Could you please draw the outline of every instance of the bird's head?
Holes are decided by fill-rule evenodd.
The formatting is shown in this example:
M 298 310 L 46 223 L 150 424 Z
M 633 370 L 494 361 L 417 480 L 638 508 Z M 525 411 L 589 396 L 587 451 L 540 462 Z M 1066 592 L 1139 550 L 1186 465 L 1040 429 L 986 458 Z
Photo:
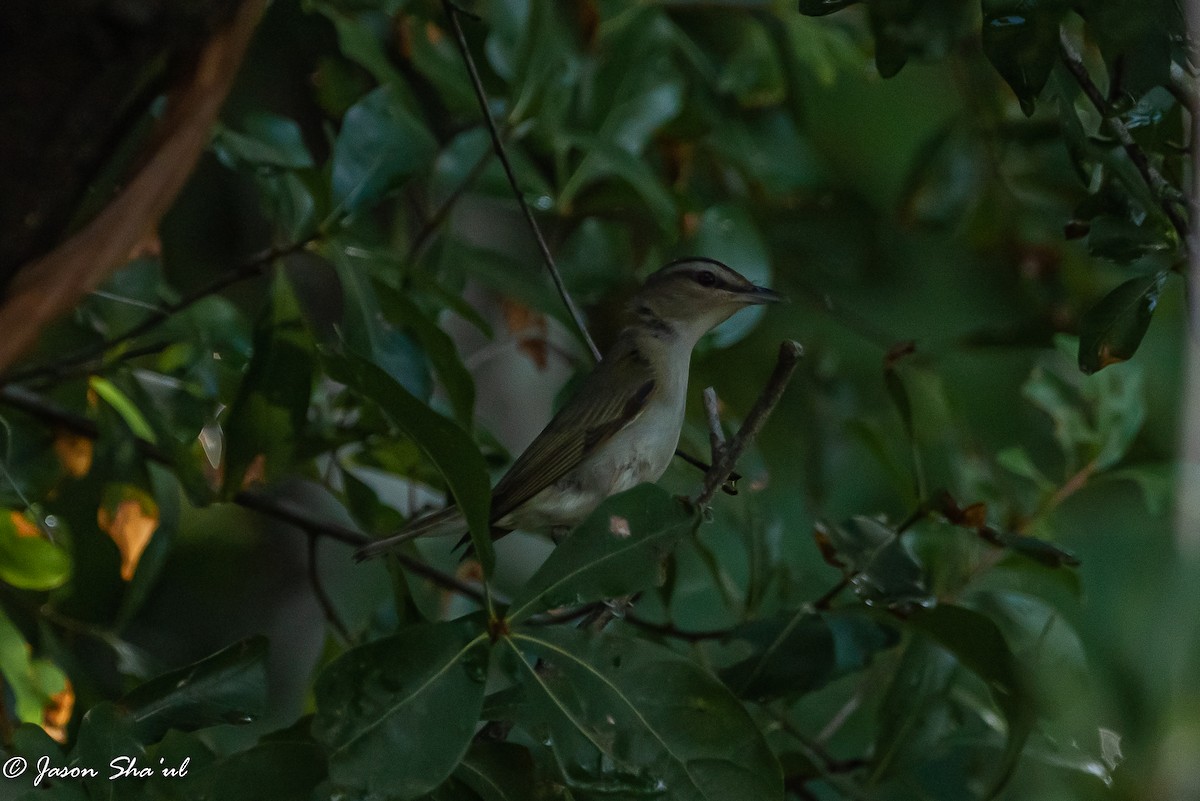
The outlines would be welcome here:
M 755 285 L 735 270 L 716 260 L 703 257 L 689 257 L 671 262 L 651 275 L 630 302 L 630 309 L 638 321 L 653 331 L 656 327 L 665 336 L 681 336 L 693 343 L 701 336 L 745 306 L 777 302 L 784 298 L 771 289 Z

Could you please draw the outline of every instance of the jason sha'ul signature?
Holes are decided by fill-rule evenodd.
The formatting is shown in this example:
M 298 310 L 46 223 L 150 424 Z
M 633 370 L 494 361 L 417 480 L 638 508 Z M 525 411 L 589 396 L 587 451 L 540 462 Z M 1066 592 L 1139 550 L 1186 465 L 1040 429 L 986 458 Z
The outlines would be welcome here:
M 108 766 L 111 772 L 106 777 L 110 781 L 128 778 L 148 778 L 154 776 L 161 776 L 171 778 L 181 778 L 187 776 L 190 758 L 186 756 L 178 766 L 167 766 L 164 758 L 159 758 L 159 765 L 155 767 L 139 765 L 136 756 L 121 756 L 113 757 Z M 33 786 L 40 786 L 45 779 L 77 779 L 100 778 L 100 771 L 94 768 L 75 765 L 61 766 L 52 765 L 49 756 L 43 755 L 37 759 L 35 766 L 36 772 L 33 777 Z M 28 760 L 20 756 L 13 756 L 5 761 L 0 771 L 5 778 L 14 779 L 24 775 L 30 770 Z

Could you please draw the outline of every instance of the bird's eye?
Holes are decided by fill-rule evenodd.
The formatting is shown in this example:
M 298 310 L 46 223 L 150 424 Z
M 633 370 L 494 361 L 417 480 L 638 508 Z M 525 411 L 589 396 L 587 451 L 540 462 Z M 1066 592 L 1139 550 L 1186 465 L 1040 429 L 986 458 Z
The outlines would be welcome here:
M 705 287 L 712 287 L 716 285 L 717 281 L 716 276 L 711 271 L 703 270 L 695 274 L 695 278 L 696 282 Z

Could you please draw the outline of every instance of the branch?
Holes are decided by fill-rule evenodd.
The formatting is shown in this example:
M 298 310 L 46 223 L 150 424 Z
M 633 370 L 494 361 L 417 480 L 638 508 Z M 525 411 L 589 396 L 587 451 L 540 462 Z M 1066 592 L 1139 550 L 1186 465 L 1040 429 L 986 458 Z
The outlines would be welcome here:
M 775 368 L 756 402 L 737 433 L 722 450 L 721 458 L 716 460 L 705 476 L 701 491 L 693 503 L 703 506 L 710 502 L 718 489 L 730 475 L 738 458 L 758 434 L 782 396 L 804 351 L 798 342 L 786 340 L 781 344 Z
M 1065 64 L 1091 103 L 1101 115 L 1122 146 L 1125 152 L 1159 202 L 1161 208 L 1184 243 L 1188 240 L 1188 222 L 1172 204 L 1171 197 L 1180 194 L 1150 162 L 1146 154 L 1133 138 L 1125 124 L 1118 117 L 1113 116 L 1106 100 L 1088 72 L 1080 54 L 1075 50 L 1065 29 L 1060 29 L 1060 54 Z
M 478 19 L 461 9 L 450 0 L 443 0 L 443 7 L 452 27 L 458 47 L 468 71 L 471 82 L 492 141 L 494 150 L 502 165 L 515 197 L 534 237 L 553 282 L 561 298 L 594 360 L 598 362 L 602 357 L 588 331 L 581 314 L 567 290 L 544 238 L 520 187 L 495 122 L 490 113 L 487 96 L 459 20 L 459 14 Z

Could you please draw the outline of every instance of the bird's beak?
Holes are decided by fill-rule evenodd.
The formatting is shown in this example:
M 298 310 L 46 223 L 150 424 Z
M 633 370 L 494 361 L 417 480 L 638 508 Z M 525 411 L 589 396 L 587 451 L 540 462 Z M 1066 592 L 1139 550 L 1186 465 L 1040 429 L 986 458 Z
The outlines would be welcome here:
M 747 304 L 758 305 L 772 303 L 783 302 L 787 300 L 785 296 L 771 289 L 765 287 L 755 286 L 741 293 L 743 299 Z

